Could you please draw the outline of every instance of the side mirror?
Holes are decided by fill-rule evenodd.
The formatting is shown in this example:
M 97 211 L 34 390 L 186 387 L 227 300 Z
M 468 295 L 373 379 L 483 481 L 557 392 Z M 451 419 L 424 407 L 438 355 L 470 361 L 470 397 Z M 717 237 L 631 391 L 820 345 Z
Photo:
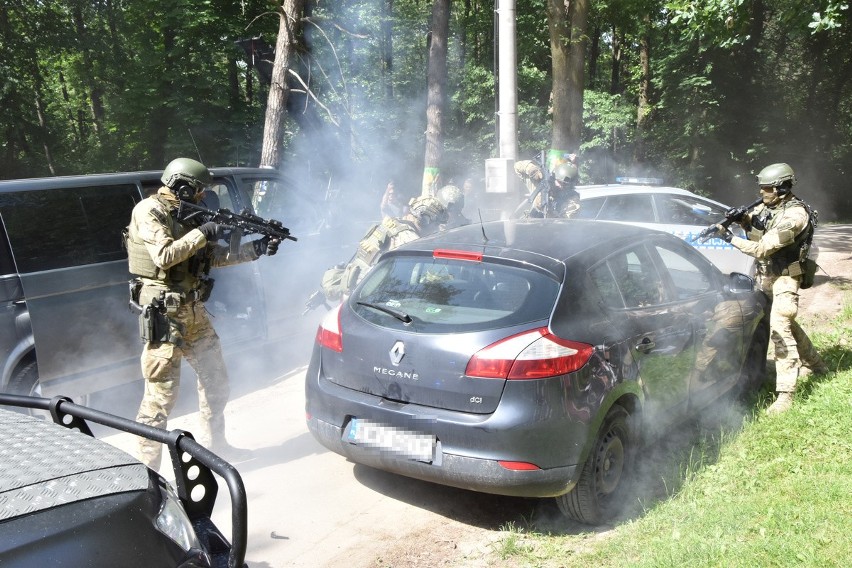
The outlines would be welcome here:
M 734 293 L 746 293 L 753 292 L 755 283 L 753 279 L 746 275 L 741 273 L 733 272 L 728 276 L 728 282 L 725 287 L 727 291 Z

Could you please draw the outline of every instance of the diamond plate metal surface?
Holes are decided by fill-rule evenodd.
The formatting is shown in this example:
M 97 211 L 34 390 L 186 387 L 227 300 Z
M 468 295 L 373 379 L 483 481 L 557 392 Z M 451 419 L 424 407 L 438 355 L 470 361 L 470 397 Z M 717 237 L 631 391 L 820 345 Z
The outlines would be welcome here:
M 25 415 L 0 409 L 0 520 L 85 499 L 122 492 L 147 489 L 148 473 L 146 467 L 128 454 L 104 442 L 45 420 L 41 420 Z

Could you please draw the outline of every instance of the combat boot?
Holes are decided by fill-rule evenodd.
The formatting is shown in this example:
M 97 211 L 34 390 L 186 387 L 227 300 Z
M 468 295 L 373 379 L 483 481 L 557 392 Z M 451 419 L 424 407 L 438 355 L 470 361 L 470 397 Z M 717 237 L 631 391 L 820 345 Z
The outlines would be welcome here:
M 776 400 L 766 410 L 767 414 L 779 414 L 791 409 L 793 401 L 792 393 L 788 392 L 778 392 Z
M 211 451 L 230 462 L 241 462 L 251 459 L 254 455 L 252 451 L 248 449 L 235 447 L 230 444 L 224 437 L 214 436 L 212 444 Z
M 830 373 L 830 369 L 822 360 L 819 364 L 812 367 L 811 368 L 812 373 L 817 376 L 821 376 Z

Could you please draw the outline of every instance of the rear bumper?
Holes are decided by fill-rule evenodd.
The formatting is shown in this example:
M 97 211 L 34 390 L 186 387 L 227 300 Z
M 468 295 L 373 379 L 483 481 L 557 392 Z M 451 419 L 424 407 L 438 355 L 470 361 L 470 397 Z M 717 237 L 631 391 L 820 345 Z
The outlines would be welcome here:
M 436 450 L 436 458 L 432 464 L 400 458 L 373 448 L 352 444 L 343 440 L 343 428 L 311 416 L 307 422 L 309 430 L 320 443 L 330 450 L 346 457 L 355 462 L 382 470 L 422 480 L 464 489 L 494 494 L 523 497 L 551 497 L 563 494 L 571 490 L 575 483 L 576 465 L 528 471 L 515 471 L 504 468 L 495 460 L 445 453 L 439 440 Z

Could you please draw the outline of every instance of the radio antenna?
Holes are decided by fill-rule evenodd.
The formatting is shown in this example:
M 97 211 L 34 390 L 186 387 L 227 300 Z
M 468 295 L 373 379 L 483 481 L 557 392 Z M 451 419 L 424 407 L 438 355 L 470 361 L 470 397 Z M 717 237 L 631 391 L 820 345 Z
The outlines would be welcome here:
M 487 237 L 485 230 L 484 224 L 481 213 L 481 209 L 478 208 L 477 211 L 479 217 L 480 223 L 483 239 L 484 239 L 483 244 L 486 244 L 489 240 Z
M 190 128 L 188 128 L 188 132 L 198 155 L 200 163 L 205 163 L 201 156 L 200 151 L 195 140 Z

